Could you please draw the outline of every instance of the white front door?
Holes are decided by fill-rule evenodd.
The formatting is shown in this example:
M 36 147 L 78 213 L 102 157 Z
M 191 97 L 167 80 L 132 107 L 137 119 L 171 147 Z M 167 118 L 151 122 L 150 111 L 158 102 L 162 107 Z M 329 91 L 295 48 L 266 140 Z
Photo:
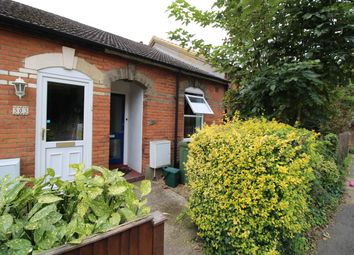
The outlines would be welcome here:
M 76 71 L 65 70 L 61 68 L 52 68 L 43 70 L 39 74 L 37 88 L 37 126 L 36 130 L 37 134 L 36 163 L 36 177 L 44 175 L 47 168 L 53 168 L 58 176 L 66 180 L 71 180 L 74 173 L 69 164 L 84 163 L 88 168 L 91 164 L 92 116 L 92 81 L 86 76 Z

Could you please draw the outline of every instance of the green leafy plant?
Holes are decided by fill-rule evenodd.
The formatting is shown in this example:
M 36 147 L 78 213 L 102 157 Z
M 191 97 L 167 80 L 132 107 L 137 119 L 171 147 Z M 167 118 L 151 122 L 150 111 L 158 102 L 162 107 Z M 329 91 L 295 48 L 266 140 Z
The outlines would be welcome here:
M 135 186 L 125 180 L 122 173 L 116 170 L 111 171 L 105 168 L 93 166 L 85 171 L 82 164 L 70 165 L 75 171 L 75 178 L 72 182 L 60 180 L 52 169 L 48 169 L 47 174 L 39 179 L 22 177 L 15 180 L 4 178 L 0 184 L 0 254 L 36 254 L 48 249 L 67 243 L 77 244 L 90 235 L 107 231 L 120 224 L 148 214 L 150 209 L 146 205 L 147 201 L 145 197 L 151 190 L 151 185 L 149 181 L 143 181 L 139 190 L 135 190 Z
M 284 254 L 306 254 L 310 248 L 309 241 L 306 234 L 313 226 L 321 224 L 325 221 L 328 211 L 336 202 L 340 193 L 341 179 L 342 174 L 337 167 L 334 158 L 321 153 L 334 149 L 329 136 L 327 143 L 320 140 L 315 132 L 292 127 L 288 125 L 264 119 L 251 119 L 244 122 L 236 118 L 222 125 L 215 125 L 205 127 L 192 137 L 192 141 L 189 145 L 188 160 L 186 164 L 190 188 L 189 209 L 189 215 L 198 228 L 198 234 L 204 240 L 206 254 L 265 254 L 269 255 Z M 330 201 L 330 205 L 325 204 Z

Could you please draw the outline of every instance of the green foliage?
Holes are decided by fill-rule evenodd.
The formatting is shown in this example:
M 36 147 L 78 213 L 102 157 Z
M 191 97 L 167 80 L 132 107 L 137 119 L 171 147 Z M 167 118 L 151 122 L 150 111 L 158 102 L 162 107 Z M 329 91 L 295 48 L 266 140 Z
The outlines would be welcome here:
M 354 84 L 350 83 L 348 87 L 336 87 L 332 94 L 332 101 L 328 108 L 329 108 L 329 117 L 328 121 L 322 124 L 321 130 L 326 133 L 331 132 L 338 134 L 345 131 L 349 130 L 350 126 L 353 125 L 354 127 Z
M 170 33 L 172 39 L 179 41 L 182 45 L 201 54 L 220 71 L 226 73 L 231 82 L 240 85 L 240 90 L 235 92 L 229 92 L 226 100 L 228 109 L 241 111 L 242 117 L 258 116 L 263 115 L 270 119 L 274 118 L 292 125 L 297 121 L 304 127 L 317 130 L 337 114 L 332 108 L 335 101 L 334 90 L 339 86 L 347 86 L 353 77 L 353 26 L 354 18 L 352 4 L 350 0 L 318 1 L 306 0 L 302 1 L 294 0 L 274 0 L 270 1 L 260 0 L 253 1 L 249 0 L 216 0 L 211 10 L 201 11 L 189 4 L 187 0 L 175 0 L 169 7 L 170 16 L 182 22 L 182 27 Z M 208 44 L 202 39 L 188 32 L 187 25 L 195 23 L 201 26 L 211 26 L 223 29 L 227 33 L 221 45 L 216 46 Z
M 354 147 L 352 148 L 350 148 L 349 152 L 350 154 L 354 154 Z
M 52 169 L 48 169 L 47 174 L 39 179 L 21 177 L 15 180 L 7 178 L 2 179 L 0 183 L 0 254 L 22 254 L 37 253 L 67 243 L 77 244 L 90 235 L 103 232 L 132 219 L 150 213 L 144 198 L 151 190 L 150 182 L 143 181 L 139 190 L 134 191 L 134 186 L 125 180 L 122 173 L 116 170 L 112 171 L 101 167 L 93 167 L 85 171 L 82 164 L 70 165 L 75 171 L 75 178 L 72 182 L 64 181 L 57 177 Z
M 330 142 L 326 143 L 318 140 L 317 134 L 304 129 L 297 129 L 288 125 L 262 119 L 251 119 L 245 122 L 235 119 L 223 125 L 208 126 L 193 136 L 189 148 L 188 160 L 186 164 L 191 192 L 189 200 L 189 215 L 198 228 L 199 234 L 204 241 L 207 254 L 307 254 L 309 247 L 309 242 L 306 237 L 306 233 L 312 226 L 323 222 L 329 209 L 324 203 L 335 199 L 333 193 L 339 194 L 340 173 L 332 157 L 325 157 L 322 151 L 331 151 L 327 146 Z M 320 209 L 323 214 L 317 215 L 315 209 Z
M 241 86 L 240 91 L 230 90 L 227 93 L 227 107 L 232 113 L 239 109 L 244 117 L 248 117 L 264 115 L 270 118 L 275 118 L 279 121 L 293 125 L 298 121 L 302 121 L 305 126 L 315 128 L 319 119 L 324 119 L 327 106 L 327 100 L 324 93 L 326 84 L 320 79 L 320 75 L 315 72 L 322 66 L 318 61 L 305 61 L 307 62 L 284 64 L 279 67 L 271 66 L 257 71 L 257 77 L 253 79 L 247 80 L 247 86 Z M 243 102 L 252 102 L 252 106 Z M 317 118 L 312 118 L 315 113 Z M 312 86 L 308 86 L 311 82 Z M 238 104 L 233 103 L 238 101 Z

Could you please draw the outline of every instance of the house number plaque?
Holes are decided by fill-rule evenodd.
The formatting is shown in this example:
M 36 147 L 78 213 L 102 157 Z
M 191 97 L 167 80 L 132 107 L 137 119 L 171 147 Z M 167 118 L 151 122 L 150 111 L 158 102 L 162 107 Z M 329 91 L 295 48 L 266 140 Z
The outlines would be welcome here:
M 13 106 L 12 110 L 12 114 L 16 116 L 25 116 L 29 115 L 29 107 L 27 106 Z

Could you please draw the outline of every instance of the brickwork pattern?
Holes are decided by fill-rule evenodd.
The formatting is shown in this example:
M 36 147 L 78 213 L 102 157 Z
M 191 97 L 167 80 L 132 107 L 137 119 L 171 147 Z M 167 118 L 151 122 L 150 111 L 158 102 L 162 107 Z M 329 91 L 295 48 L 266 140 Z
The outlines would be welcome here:
M 172 152 L 171 158 L 173 158 L 173 146 L 175 122 L 175 105 L 176 73 L 162 68 L 140 63 L 131 63 L 120 57 L 108 54 L 63 41 L 47 39 L 14 29 L 8 28 L 0 25 L 0 159 L 17 157 L 21 158 L 21 174 L 34 176 L 35 148 L 36 111 L 36 97 L 37 75 L 36 70 L 24 68 L 24 60 L 28 57 L 45 53 L 60 53 L 63 46 L 74 48 L 76 57 L 84 60 L 104 73 L 115 72 L 132 64 L 139 77 L 147 81 L 152 86 L 146 89 L 144 94 L 143 131 L 143 170 L 148 167 L 149 159 L 149 144 L 150 140 L 165 139 L 172 141 Z M 104 82 L 94 80 L 93 109 L 93 123 L 92 162 L 97 165 L 108 166 L 109 152 L 110 96 L 110 85 Z M 215 114 L 204 119 L 207 123 L 220 122 L 223 114 L 222 99 L 224 92 L 224 86 L 219 84 L 204 80 L 199 80 L 206 91 L 207 99 Z M 26 96 L 20 100 L 14 93 L 13 82 L 17 77 L 22 77 L 29 85 L 26 89 Z M 184 88 L 180 88 L 179 97 L 179 111 L 178 140 L 183 139 Z M 15 105 L 29 106 L 29 116 L 12 116 L 12 107 Z M 193 79 L 184 75 L 181 80 Z

